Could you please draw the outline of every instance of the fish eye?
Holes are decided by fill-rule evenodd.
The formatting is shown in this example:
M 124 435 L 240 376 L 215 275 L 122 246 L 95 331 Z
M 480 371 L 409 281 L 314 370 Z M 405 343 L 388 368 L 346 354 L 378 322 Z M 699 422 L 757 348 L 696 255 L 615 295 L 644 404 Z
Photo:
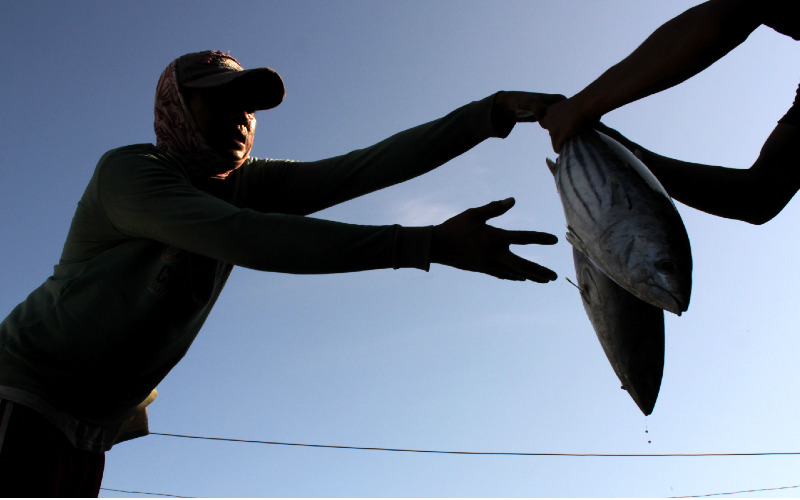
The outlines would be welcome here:
M 674 274 L 677 270 L 677 266 L 671 261 L 667 260 L 663 260 L 657 263 L 656 267 L 659 272 L 663 274 Z

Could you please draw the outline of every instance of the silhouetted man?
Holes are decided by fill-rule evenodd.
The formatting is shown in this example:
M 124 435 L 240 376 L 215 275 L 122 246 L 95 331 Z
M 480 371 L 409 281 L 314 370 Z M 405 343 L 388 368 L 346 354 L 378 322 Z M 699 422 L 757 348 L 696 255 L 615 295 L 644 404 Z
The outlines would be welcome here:
M 147 434 L 146 408 L 155 397 L 155 387 L 185 354 L 216 301 L 233 266 L 284 273 L 336 273 L 391 268 L 428 269 L 432 262 L 512 280 L 528 280 L 544 283 L 557 278 L 551 270 L 510 253 L 509 244 L 554 244 L 556 236 L 532 231 L 506 231 L 486 225 L 487 220 L 505 213 L 514 204 L 511 198 L 469 210 L 436 226 L 418 227 L 354 225 L 308 217 L 312 213 L 428 172 L 490 137 L 506 137 L 520 115 L 533 122 L 558 96 L 506 91 L 463 106 L 444 117 L 400 133 L 370 147 L 314 163 L 250 158 L 256 124 L 255 111 L 276 107 L 285 95 L 280 75 L 268 68 L 244 70 L 231 55 L 210 51 L 180 56 L 163 71 L 157 87 L 155 106 L 156 145 L 138 144 L 111 150 L 102 157 L 76 210 L 59 263 L 50 277 L 0 323 L 0 493 L 4 496 L 96 496 L 101 483 L 105 451 L 117 442 Z

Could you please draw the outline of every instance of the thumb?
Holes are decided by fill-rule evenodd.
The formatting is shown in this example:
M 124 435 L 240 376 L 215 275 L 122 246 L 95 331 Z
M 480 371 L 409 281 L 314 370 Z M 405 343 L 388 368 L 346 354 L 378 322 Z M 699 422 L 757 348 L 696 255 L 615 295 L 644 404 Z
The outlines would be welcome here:
M 515 205 L 515 200 L 512 196 L 503 200 L 492 202 L 481 207 L 473 208 L 473 214 L 485 222 L 489 219 L 502 215 Z
M 560 154 L 560 151 L 563 143 L 564 142 L 559 139 L 555 137 L 551 134 L 551 142 L 553 149 L 554 153 Z

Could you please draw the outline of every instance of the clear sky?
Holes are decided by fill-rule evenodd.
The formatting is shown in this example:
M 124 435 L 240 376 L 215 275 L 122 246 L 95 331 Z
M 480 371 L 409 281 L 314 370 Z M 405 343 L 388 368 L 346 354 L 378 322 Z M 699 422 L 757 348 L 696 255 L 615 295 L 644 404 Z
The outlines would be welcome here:
M 563 214 L 545 158 L 554 156 L 546 133 L 536 124 L 518 125 L 509 138 L 489 140 L 428 175 L 325 211 L 318 216 L 354 223 L 429 225 L 474 206 L 513 195 L 518 203 L 496 226 L 553 232 L 562 238 L 555 247 L 518 248 L 518 252 L 557 271 L 560 279 L 548 285 L 513 283 L 443 267 L 324 276 L 292 276 L 237 269 L 190 353 L 158 388 L 160 395 L 149 411 L 152 432 L 255 440 L 368 447 L 491 452 L 620 454 L 800 452 L 798 334 L 800 260 L 797 255 L 800 203 L 790 204 L 776 219 L 760 227 L 713 217 L 678 204 L 691 239 L 695 267 L 692 305 L 682 317 L 666 314 L 666 360 L 661 392 L 653 414 L 645 418 L 619 384 L 584 313 L 577 290 L 563 278 L 575 278 Z M 636 47 L 652 30 L 696 1 L 644 2 L 639 0 L 421 1 L 1 1 L 0 25 L 0 314 L 5 315 L 48 276 L 58 259 L 72 214 L 99 157 L 111 147 L 153 141 L 152 108 L 155 84 L 162 69 L 180 54 L 207 49 L 229 51 L 246 67 L 271 66 L 282 74 L 288 93 L 280 108 L 260 113 L 253 156 L 315 160 L 363 147 L 501 89 L 573 94 Z M 103 488 L 189 496 L 234 497 L 439 497 L 629 497 L 697 495 L 798 485 L 799 456 L 715 457 L 572 457 L 457 455 L 291 447 L 150 436 L 114 447 L 108 454 Z M 656 152 L 692 161 L 747 168 L 792 100 L 800 77 L 800 45 L 762 26 L 738 49 L 691 82 L 609 114 L 603 121 Z M 758 492 L 757 496 L 798 496 L 800 488 Z M 102 496 L 137 496 L 104 490 Z

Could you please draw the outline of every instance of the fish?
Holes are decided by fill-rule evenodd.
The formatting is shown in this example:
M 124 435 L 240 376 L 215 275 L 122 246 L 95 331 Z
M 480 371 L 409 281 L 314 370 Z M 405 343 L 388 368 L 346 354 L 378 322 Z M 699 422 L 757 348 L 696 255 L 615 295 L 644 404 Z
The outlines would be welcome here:
M 672 200 L 658 180 L 641 161 L 617 141 L 596 130 L 587 130 L 567 140 L 555 162 L 547 158 L 547 164 L 553 174 L 567 223 L 566 240 L 622 288 L 645 302 L 680 316 L 689 306 L 692 281 L 692 257 L 689 238 L 682 220 Z
M 660 389 L 663 375 L 665 346 L 664 310 L 641 300 L 615 283 L 579 250 L 573 247 L 573 257 L 578 287 L 584 308 L 605 354 L 620 382 L 644 415 L 649 415 L 653 412 Z

